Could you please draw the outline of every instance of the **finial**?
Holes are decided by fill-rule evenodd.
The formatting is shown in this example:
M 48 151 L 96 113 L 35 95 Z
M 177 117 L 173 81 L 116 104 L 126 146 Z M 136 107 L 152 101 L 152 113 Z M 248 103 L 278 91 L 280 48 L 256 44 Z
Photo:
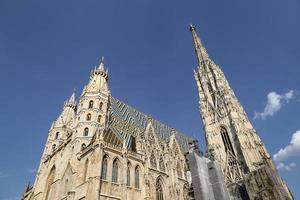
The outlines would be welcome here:
M 72 92 L 72 94 L 69 99 L 68 99 L 66 104 L 69 105 L 73 106 L 75 103 L 75 99 L 76 101 L 75 96 L 76 92 L 76 88 L 74 88 Z
M 190 24 L 190 31 L 191 31 L 195 30 L 195 26 L 192 24 Z
M 104 71 L 104 56 L 102 56 L 100 64 L 98 68 L 99 70 Z

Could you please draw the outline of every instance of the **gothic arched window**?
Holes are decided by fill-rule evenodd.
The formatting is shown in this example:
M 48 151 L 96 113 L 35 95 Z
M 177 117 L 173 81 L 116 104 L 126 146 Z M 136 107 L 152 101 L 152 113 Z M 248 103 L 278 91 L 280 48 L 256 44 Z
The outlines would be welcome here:
M 165 171 L 165 164 L 162 156 L 161 155 L 159 162 L 159 167 L 160 171 L 166 172 Z
M 181 178 L 182 178 L 182 169 L 180 164 L 178 161 L 176 168 L 178 177 Z
M 225 147 L 226 152 L 229 151 L 234 155 L 235 155 L 235 154 L 230 138 L 228 133 L 226 129 L 227 128 L 221 127 L 221 138 L 222 136 L 223 143 Z
M 102 110 L 103 106 L 103 102 L 100 102 L 99 109 Z
M 56 148 L 56 144 L 53 144 L 52 147 L 52 152 L 54 152 Z
M 156 183 L 156 200 L 162 200 L 164 199 L 163 195 L 164 197 L 163 192 L 163 188 L 160 180 L 158 179 Z
M 106 180 L 107 178 L 107 172 L 108 158 L 106 154 L 103 158 L 102 163 L 101 175 L 101 179 Z
M 84 136 L 88 136 L 89 129 L 86 127 L 84 130 Z
M 81 150 L 82 150 L 86 148 L 86 144 L 84 142 L 81 146 Z
M 59 132 L 56 132 L 55 137 L 55 139 L 58 139 L 59 135 Z
M 87 108 L 93 108 L 94 101 L 93 103 L 92 99 L 90 102 L 89 100 L 89 107 Z
M 135 171 L 135 188 L 139 189 L 140 187 L 140 171 L 138 166 L 136 166 Z
M 45 195 L 46 193 L 45 200 L 51 199 L 48 197 L 51 197 L 50 192 L 51 194 L 51 188 L 54 181 L 56 168 L 55 167 L 54 165 L 51 169 L 47 179 L 45 190 Z
M 214 103 L 215 103 L 215 97 L 212 87 L 210 83 L 207 83 L 208 90 L 211 96 Z
M 131 180 L 130 178 L 131 174 L 130 172 L 131 168 L 131 164 L 129 162 L 127 165 L 127 183 L 126 181 L 127 184 L 125 185 L 129 186 L 131 185 L 130 181 L 131 183 L 130 179 Z
M 212 87 L 210 83 L 207 83 L 208 90 L 210 93 L 211 95 L 213 92 L 213 91 Z
M 91 120 L 91 114 L 89 112 L 86 117 L 86 120 L 89 121 Z
M 112 182 L 117 183 L 118 181 L 118 167 L 119 163 L 118 165 L 118 159 L 116 159 L 113 161 L 112 172 Z
M 61 190 L 61 194 L 64 196 L 68 196 L 68 192 L 71 191 L 73 180 L 72 182 L 72 178 L 73 172 L 70 164 L 68 164 L 63 176 L 61 180 L 61 184 L 59 186 Z M 51 199 L 53 199 L 52 197 Z
M 100 115 L 98 115 L 98 119 L 97 120 L 99 124 L 101 121 L 102 116 Z
M 157 167 L 157 163 L 156 158 L 153 152 L 152 151 L 150 158 L 150 165 L 151 167 L 156 169 Z

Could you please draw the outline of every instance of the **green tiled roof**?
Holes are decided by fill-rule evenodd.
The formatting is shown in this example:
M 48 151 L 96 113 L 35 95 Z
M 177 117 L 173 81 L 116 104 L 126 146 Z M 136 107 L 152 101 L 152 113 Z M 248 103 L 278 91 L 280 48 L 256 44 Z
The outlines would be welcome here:
M 127 145 L 129 146 L 131 142 L 133 136 L 139 131 L 145 131 L 147 123 L 151 120 L 156 133 L 159 138 L 163 140 L 168 141 L 171 135 L 174 134 L 181 147 L 184 151 L 188 151 L 188 144 L 192 139 L 192 138 L 172 128 L 161 122 L 154 119 L 150 116 L 143 113 L 130 106 L 119 100 L 117 98 L 111 97 L 111 102 L 110 111 L 111 115 L 110 128 L 121 138 L 126 141 Z M 117 123 L 120 128 L 115 128 Z

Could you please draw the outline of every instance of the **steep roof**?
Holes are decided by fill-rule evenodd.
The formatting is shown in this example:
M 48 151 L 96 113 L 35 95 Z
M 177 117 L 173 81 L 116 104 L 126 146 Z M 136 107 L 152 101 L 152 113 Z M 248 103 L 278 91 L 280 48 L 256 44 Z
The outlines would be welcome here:
M 148 115 L 141 112 L 119 100 L 117 98 L 111 97 L 111 101 L 110 112 L 111 114 L 110 119 L 109 128 L 118 135 L 118 137 L 124 140 L 129 147 L 132 141 L 132 136 L 137 136 L 138 132 L 142 132 L 146 130 L 146 125 L 151 121 L 157 135 L 161 139 L 165 141 L 169 141 L 170 136 L 174 134 L 178 142 L 183 150 L 186 151 L 188 150 L 188 144 L 192 139 L 192 138 L 157 120 Z

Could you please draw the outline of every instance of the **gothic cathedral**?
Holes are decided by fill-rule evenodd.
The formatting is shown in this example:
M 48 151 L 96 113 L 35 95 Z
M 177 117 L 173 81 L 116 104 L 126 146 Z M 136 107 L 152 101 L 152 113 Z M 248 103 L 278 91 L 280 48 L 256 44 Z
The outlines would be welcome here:
M 208 150 L 206 154 L 200 153 L 194 139 L 137 110 L 111 95 L 108 84 L 109 75 L 102 58 L 101 63 L 91 71 L 89 80 L 77 101 L 74 93 L 65 101 L 61 114 L 51 125 L 34 184 L 26 186 L 22 199 L 27 200 L 180 200 L 203 199 L 207 200 L 240 199 L 272 199 L 289 200 L 293 198 L 286 185 L 279 175 L 267 150 L 249 121 L 245 112 L 232 91 L 221 69 L 210 58 L 195 31 L 195 27 L 191 26 L 191 30 L 199 65 L 194 73 L 199 92 L 200 102 L 200 111 L 204 126 L 205 136 Z
M 99 199 L 103 200 L 122 199 L 134 200 L 143 199 L 187 199 L 188 183 L 186 177 L 187 166 L 185 162 L 184 153 L 187 149 L 191 138 L 131 107 L 111 95 L 108 85 L 109 74 L 102 60 L 99 66 L 94 68 L 91 72 L 89 82 L 84 88 L 77 104 L 74 92 L 64 104 L 62 112 L 55 122 L 51 126 L 34 185 L 24 193 L 23 199 L 46 200 L 94 200 Z

